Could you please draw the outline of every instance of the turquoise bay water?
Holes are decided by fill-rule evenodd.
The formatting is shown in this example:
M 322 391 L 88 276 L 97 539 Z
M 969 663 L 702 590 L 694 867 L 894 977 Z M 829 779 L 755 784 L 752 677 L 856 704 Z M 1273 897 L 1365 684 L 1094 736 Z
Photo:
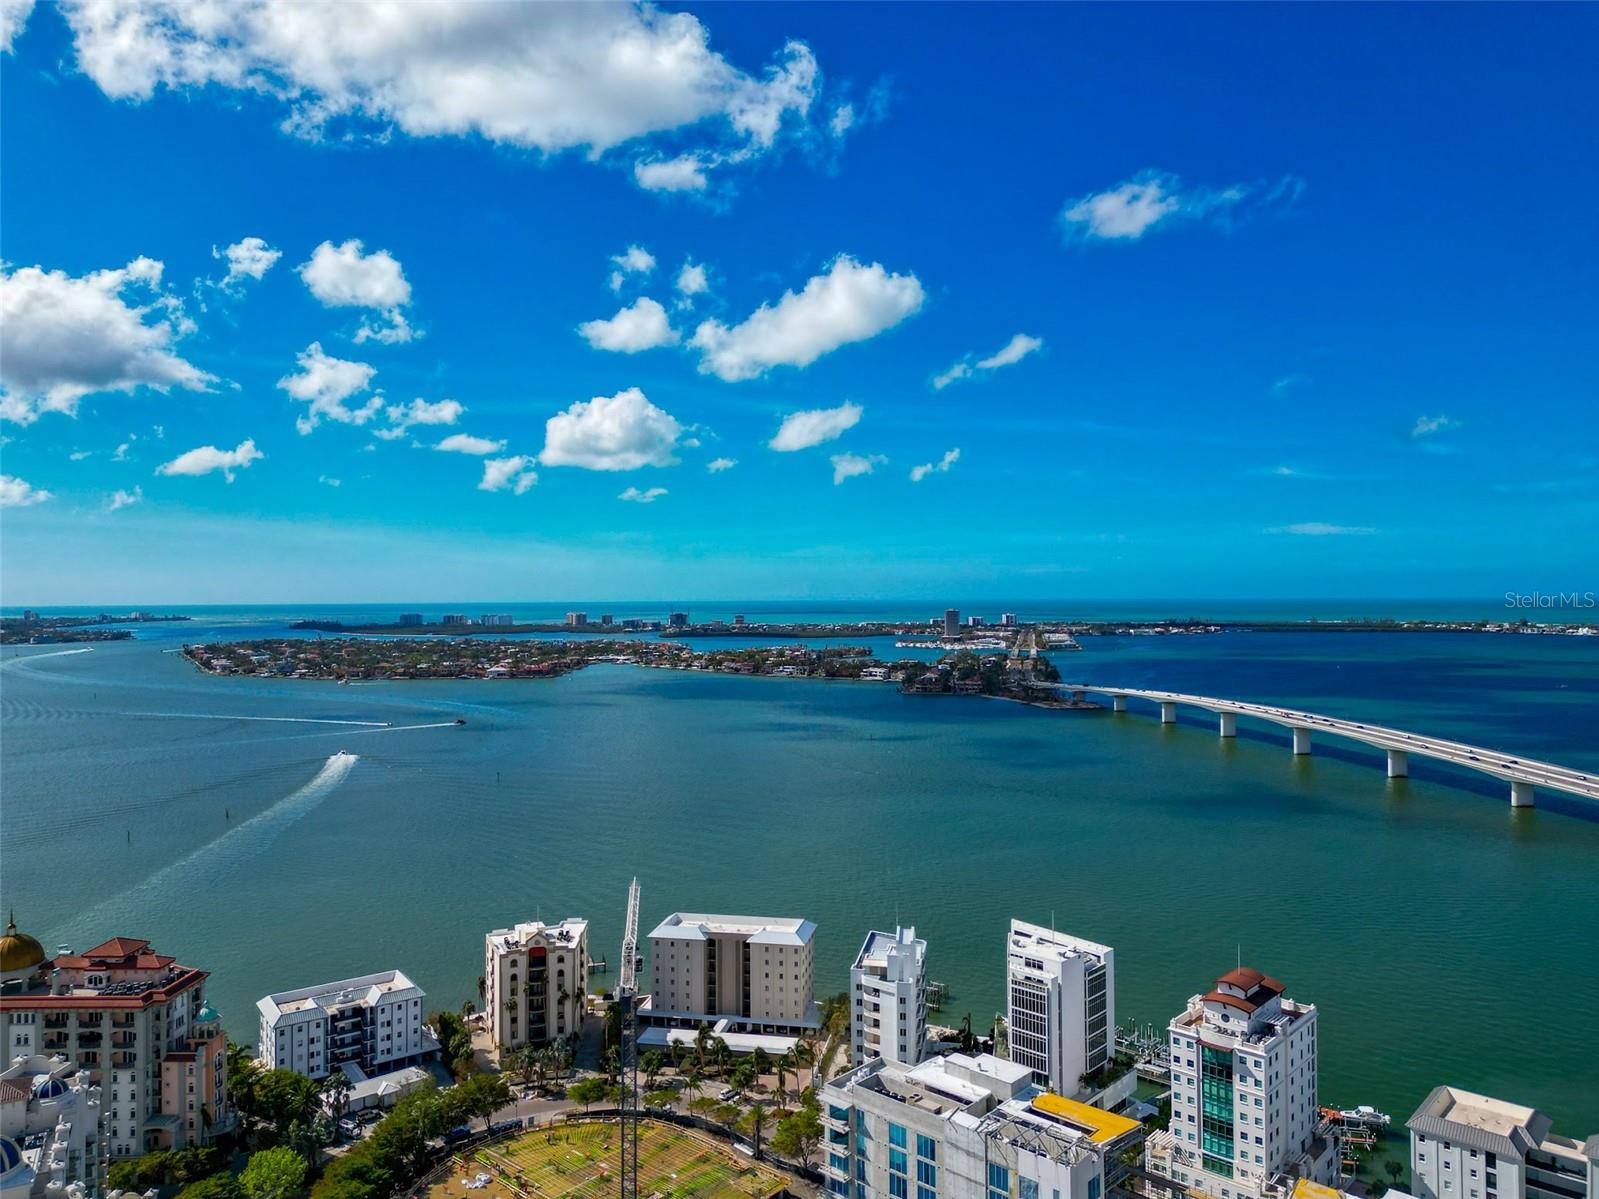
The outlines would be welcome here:
M 485 929 L 531 916 L 587 915 L 597 953 L 616 959 L 627 879 L 640 876 L 647 925 L 676 908 L 804 914 L 818 922 L 819 988 L 839 989 L 864 930 L 903 920 L 929 939 L 933 973 L 953 991 L 943 1018 L 986 1024 L 1002 1002 L 1003 935 L 1010 916 L 1043 921 L 1117 946 L 1120 1017 L 1162 1023 L 1241 955 L 1323 1009 L 1323 1099 L 1377 1105 L 1402 1118 L 1440 1081 L 1543 1107 L 1571 1135 L 1599 1131 L 1599 944 L 1599 823 L 1583 804 L 1541 794 L 1539 809 L 1512 813 L 1498 784 L 1418 764 L 1410 781 L 1386 781 L 1373 754 L 1321 744 L 1307 762 L 1262 729 L 1225 744 L 1205 722 L 1162 729 L 1147 712 L 1062 714 L 991 701 L 901 697 L 891 687 L 595 667 L 553 682 L 426 682 L 351 685 L 202 677 L 173 651 L 186 640 L 280 632 L 291 613 L 252 611 L 140 629 L 136 642 L 7 650 L 0 662 L 0 902 L 50 947 L 135 934 L 212 971 L 212 996 L 235 1039 L 255 1041 L 254 1000 L 270 991 L 398 965 L 443 1006 L 474 998 Z M 1094 640 L 1057 660 L 1068 677 L 1293 703 L 1599 769 L 1599 639 L 1464 635 L 1276 634 Z

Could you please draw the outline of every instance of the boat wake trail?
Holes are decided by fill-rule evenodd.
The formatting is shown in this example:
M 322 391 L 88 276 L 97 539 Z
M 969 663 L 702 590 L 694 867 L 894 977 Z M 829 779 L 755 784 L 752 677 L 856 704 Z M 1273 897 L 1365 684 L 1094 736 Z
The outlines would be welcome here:
M 159 712 L 137 712 L 127 714 L 134 717 L 150 718 L 199 719 L 280 723 L 304 723 L 371 728 L 389 728 L 389 722 L 316 718 L 302 718 L 215 714 Z
M 43 659 L 71 655 L 75 655 L 93 652 L 93 647 L 86 646 L 74 648 L 57 650 L 34 654 L 19 654 L 0 661 L 0 672 L 14 672 L 32 676 L 42 673 L 28 668 L 27 664 Z
M 93 937 L 110 924 L 172 904 L 173 895 L 200 895 L 235 874 L 244 863 L 266 852 L 287 827 L 312 812 L 346 779 L 360 757 L 342 750 L 331 756 L 308 783 L 254 816 L 234 826 L 219 837 L 76 918 L 70 926 L 71 938 Z

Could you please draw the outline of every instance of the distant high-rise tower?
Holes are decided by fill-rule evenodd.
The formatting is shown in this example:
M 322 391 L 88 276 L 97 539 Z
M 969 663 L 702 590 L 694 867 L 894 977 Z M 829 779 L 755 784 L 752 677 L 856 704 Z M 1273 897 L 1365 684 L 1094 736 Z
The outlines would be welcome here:
M 1018 920 L 1011 921 L 1007 950 L 1008 1037 L 1011 1060 L 1031 1068 L 1041 1084 L 1068 1098 L 1082 1090 L 1081 1077 L 1108 1064 L 1114 1054 L 1115 1016 L 1114 955 L 1113 948 Z
M 916 938 L 914 928 L 897 927 L 893 934 L 873 930 L 867 936 L 851 970 L 853 1063 L 858 1065 L 874 1057 L 912 1067 L 922 1060 L 926 1036 L 926 991 L 925 968 L 926 942 Z
M 960 615 L 958 609 L 950 608 L 945 610 L 943 626 L 944 637 L 955 638 L 959 636 L 960 630 Z

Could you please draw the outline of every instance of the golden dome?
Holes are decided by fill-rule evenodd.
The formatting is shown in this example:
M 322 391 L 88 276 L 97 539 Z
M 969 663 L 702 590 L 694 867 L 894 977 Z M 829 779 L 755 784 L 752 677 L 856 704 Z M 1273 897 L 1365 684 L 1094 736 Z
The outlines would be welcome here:
M 46 955 L 42 945 L 32 936 L 18 932 L 13 915 L 6 927 L 4 935 L 0 935 L 0 972 L 10 973 L 15 971 L 28 970 L 38 966 L 45 961 Z

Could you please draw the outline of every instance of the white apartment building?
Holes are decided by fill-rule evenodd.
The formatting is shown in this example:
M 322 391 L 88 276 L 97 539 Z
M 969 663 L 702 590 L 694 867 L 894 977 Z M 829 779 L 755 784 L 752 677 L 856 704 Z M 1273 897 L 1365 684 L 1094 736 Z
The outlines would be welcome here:
M 1007 943 L 1007 1033 L 1010 1059 L 1031 1069 L 1040 1084 L 1069 1097 L 1098 1089 L 1084 1086 L 1083 1077 L 1109 1066 L 1115 1052 L 1114 950 L 1110 947 L 1019 920 L 1012 920 Z
M 1139 1127 L 1135 1121 L 1039 1090 L 1028 1067 L 994 1057 L 953 1054 L 909 1066 L 876 1058 L 827 1083 L 820 1097 L 825 1152 L 824 1175 L 832 1195 L 863 1199 L 1099 1199 L 1109 1189 L 1105 1170 Z
M 0 1199 L 99 1199 L 104 1190 L 106 1164 L 100 1127 L 101 1091 L 83 1071 L 63 1057 L 21 1056 L 0 1074 Z
M 1411 1190 L 1418 1199 L 1599 1199 L 1599 1135 L 1589 1136 L 1585 1142 L 1554 1134 L 1549 1117 L 1535 1109 L 1442 1085 L 1434 1089 L 1406 1124 L 1411 1133 Z
M 204 1000 L 206 972 L 152 951 L 149 941 L 118 936 L 80 954 L 68 953 L 49 959 L 36 939 L 17 931 L 13 922 L 0 937 L 0 1045 L 8 1062 L 40 1056 L 58 1056 L 80 1069 L 100 1091 L 101 1153 L 110 1158 L 133 1157 L 152 1150 L 206 1145 L 232 1128 L 235 1118 L 226 1085 L 226 1041 L 217 1015 Z
M 1222 976 L 1208 993 L 1191 997 L 1184 1012 L 1169 1022 L 1172 1108 L 1169 1127 L 1146 1141 L 1146 1167 L 1195 1192 L 1227 1199 L 1252 1199 L 1289 1192 L 1299 1179 L 1327 1185 L 1334 1177 L 1335 1149 L 1331 1139 L 1323 1134 L 1317 1104 L 1317 1008 L 1283 998 L 1283 984 L 1255 970 L 1241 967 Z
M 319 1081 L 346 1065 L 354 1065 L 363 1076 L 384 1074 L 416 1063 L 437 1044 L 423 1020 L 424 992 L 398 969 L 272 994 L 257 1002 L 260 1015 L 259 1054 L 268 1069 L 287 1069 Z
M 857 1066 L 876 1056 L 903 1065 L 915 1065 L 924 1058 L 927 1015 L 925 965 L 927 942 L 916 938 L 914 928 L 897 927 L 894 933 L 870 931 L 851 968 L 851 999 L 852 1061 Z
M 540 1044 L 579 1033 L 584 1016 L 590 965 L 587 920 L 569 917 L 554 925 L 536 921 L 491 931 L 485 936 L 484 957 L 485 1001 L 489 1026 L 497 1055 L 529 1043 Z
M 776 1055 L 791 1049 L 800 1037 L 821 1027 L 814 996 L 814 923 L 806 919 L 675 913 L 663 920 L 650 935 L 651 993 L 640 1002 L 641 1045 L 691 1044 L 700 1025 L 709 1025 L 734 1052 L 751 1052 L 758 1047 Z

